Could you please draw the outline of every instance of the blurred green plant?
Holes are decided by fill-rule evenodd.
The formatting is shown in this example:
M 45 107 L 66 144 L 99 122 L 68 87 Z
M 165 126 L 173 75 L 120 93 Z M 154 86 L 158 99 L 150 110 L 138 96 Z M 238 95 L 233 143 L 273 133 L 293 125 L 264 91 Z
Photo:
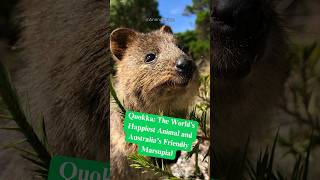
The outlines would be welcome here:
M 209 40 L 210 36 L 210 26 L 207 25 L 210 24 L 210 15 L 209 0 L 192 0 L 192 4 L 185 7 L 184 15 L 188 16 L 193 14 L 196 15 L 196 32 L 200 40 Z
M 196 31 L 185 31 L 187 32 L 176 33 L 176 36 L 178 40 L 182 50 L 192 56 L 196 61 L 199 60 L 204 59 L 209 57 L 209 47 L 210 49 L 209 39 L 205 40 L 203 40 L 199 39 L 197 34 Z
M 288 55 L 288 59 L 290 63 L 290 74 L 286 84 L 286 90 L 282 105 L 279 106 L 283 112 L 291 117 L 292 122 L 284 124 L 290 128 L 288 136 L 280 137 L 277 133 L 270 151 L 268 145 L 264 152 L 260 152 L 258 159 L 254 162 L 248 160 L 248 150 L 249 142 L 238 152 L 234 154 L 232 164 L 227 164 L 222 161 L 223 154 L 219 154 L 213 151 L 213 160 L 212 164 L 215 170 L 214 174 L 214 178 L 229 180 L 238 179 L 261 180 L 307 180 L 309 175 L 309 160 L 312 153 L 316 153 L 316 149 L 320 144 L 320 90 L 320 47 L 316 42 L 309 45 L 292 45 Z M 276 168 L 272 165 L 279 160 L 275 158 L 276 150 L 276 146 L 287 148 L 285 155 L 293 155 L 295 158 L 291 172 L 283 172 Z
M 289 124 L 291 127 L 287 138 L 281 138 L 280 141 L 281 145 L 288 149 L 286 154 L 292 154 L 297 158 L 306 151 L 310 142 L 308 135 L 311 130 L 314 130 L 313 143 L 314 141 L 314 147 L 320 146 L 320 73 L 320 47 L 316 42 L 309 45 L 294 45 L 289 55 L 289 59 L 291 63 L 291 69 L 290 76 L 287 82 L 286 89 L 286 95 L 283 100 L 284 103 L 281 105 L 281 109 L 293 120 Z M 295 126 L 300 128 L 294 128 Z
M 188 16 L 189 15 L 196 15 L 196 23 L 195 21 L 196 26 L 195 30 L 178 33 L 176 34 L 179 41 L 182 46 L 182 49 L 186 52 L 187 52 L 197 61 L 207 59 L 209 59 L 210 39 L 210 26 L 207 25 L 210 24 L 209 0 L 193 0 L 191 5 L 186 6 L 184 13 L 184 15 Z
M 171 172 L 167 166 L 168 165 L 164 163 L 164 159 L 157 158 L 153 158 L 149 159 L 143 156 L 136 153 L 135 153 L 127 157 L 134 163 L 130 164 L 130 167 L 137 169 L 141 169 L 143 170 L 142 173 L 149 172 L 153 172 L 155 176 L 160 175 L 161 177 L 165 177 L 166 179 L 175 180 L 179 180 L 180 178 L 175 177 Z M 158 163 L 161 162 L 161 164 Z
M 248 155 L 249 139 L 240 151 L 234 154 L 232 164 L 226 164 L 222 162 L 221 155 L 217 154 L 213 151 L 213 163 L 215 163 L 216 170 L 214 174 L 214 179 L 232 180 L 236 179 L 241 180 L 307 180 L 309 171 L 309 160 L 311 152 L 311 148 L 313 144 L 311 140 L 304 154 L 300 154 L 298 158 L 293 165 L 292 172 L 288 174 L 279 170 L 274 168 L 274 162 L 278 161 L 275 158 L 277 144 L 279 139 L 278 132 L 273 140 L 273 144 L 271 150 L 267 144 L 264 151 L 260 151 L 258 158 L 255 162 L 249 160 Z M 309 137 L 310 140 L 313 139 L 313 132 Z
M 44 118 L 39 123 L 41 127 L 37 133 L 30 123 L 32 121 L 25 114 L 23 110 L 15 89 L 12 84 L 10 76 L 8 72 L 0 59 L 0 92 L 1 96 L 0 99 L 1 109 L 0 120 L 10 121 L 14 121 L 17 125 L 16 127 L 0 127 L 0 130 L 16 131 L 23 134 L 25 138 L 5 145 L 1 145 L 1 149 L 6 149 L 10 148 L 18 151 L 23 158 L 28 160 L 33 163 L 36 167 L 34 170 L 35 175 L 45 178 L 48 176 L 50 161 L 52 156 L 48 149 L 48 145 L 46 133 L 45 129 Z M 32 149 L 30 152 L 28 149 L 18 146 L 25 143 L 28 143 Z
M 131 28 L 141 32 L 148 32 L 153 30 L 158 29 L 162 26 L 161 18 L 160 14 L 158 10 L 158 2 L 155 0 L 147 0 L 149 1 L 141 0 L 110 0 L 110 29 L 113 30 L 116 28 L 123 27 Z

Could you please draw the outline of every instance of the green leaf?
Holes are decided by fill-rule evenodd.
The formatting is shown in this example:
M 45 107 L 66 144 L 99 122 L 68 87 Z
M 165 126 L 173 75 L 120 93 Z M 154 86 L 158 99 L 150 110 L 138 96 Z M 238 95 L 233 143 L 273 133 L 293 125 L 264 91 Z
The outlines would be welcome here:
M 1 149 L 6 149 L 13 148 L 17 145 L 27 142 L 27 139 L 23 139 L 16 141 L 5 145 L 1 145 L 0 148 Z
M 25 149 L 20 148 L 16 146 L 13 146 L 15 147 L 11 147 L 14 149 L 18 151 L 19 151 L 20 154 L 22 154 L 22 153 L 27 155 L 28 156 L 35 157 L 36 158 L 39 156 L 33 152 L 29 151 Z
M 4 115 L 0 115 L 0 120 L 13 120 L 13 117 L 12 116 Z
M 0 131 L 2 129 L 3 130 L 16 131 L 21 132 L 21 129 L 16 127 L 0 127 Z
M 19 128 L 20 132 L 24 135 L 27 141 L 30 145 L 41 161 L 43 168 L 48 169 L 50 165 L 51 155 L 46 147 L 41 141 L 37 134 L 35 132 L 33 127 L 29 123 L 21 105 L 16 90 L 13 85 L 9 74 L 7 70 L 0 60 L 0 93 L 2 97 L 2 100 L 5 104 L 13 119 L 16 123 Z M 39 162 L 27 156 L 23 155 L 24 157 L 37 165 Z M 13 145 L 6 147 L 15 147 L 14 143 Z M 17 129 L 8 128 L 12 130 L 16 130 Z M 7 127 L 3 128 L 8 130 Z
M 125 115 L 126 111 L 124 107 L 119 100 L 113 87 L 111 79 L 109 82 L 109 86 L 110 92 L 116 103 L 122 112 L 123 115 Z

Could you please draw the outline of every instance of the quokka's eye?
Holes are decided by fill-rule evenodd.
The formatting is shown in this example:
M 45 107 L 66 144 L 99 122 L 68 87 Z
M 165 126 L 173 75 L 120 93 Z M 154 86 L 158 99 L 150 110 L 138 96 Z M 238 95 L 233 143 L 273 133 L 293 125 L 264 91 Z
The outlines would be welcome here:
M 146 63 L 150 63 L 154 61 L 155 61 L 156 57 L 156 54 L 152 53 L 150 53 L 146 55 L 145 60 Z

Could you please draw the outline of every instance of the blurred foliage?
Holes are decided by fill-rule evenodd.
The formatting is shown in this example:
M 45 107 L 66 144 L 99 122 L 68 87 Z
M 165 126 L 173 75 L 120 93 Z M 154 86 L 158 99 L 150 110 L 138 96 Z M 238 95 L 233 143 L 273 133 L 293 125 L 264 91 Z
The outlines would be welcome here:
M 210 36 L 210 26 L 207 25 L 210 24 L 210 19 L 209 4 L 209 0 L 192 0 L 192 5 L 188 5 L 185 9 L 185 10 L 184 14 L 187 15 L 195 14 L 196 16 L 196 32 L 198 36 L 199 39 L 204 40 L 209 40 Z
M 286 85 L 286 95 L 280 109 L 291 118 L 291 122 L 288 124 L 289 128 L 289 132 L 288 137 L 279 139 L 281 144 L 287 149 L 286 155 L 291 154 L 297 158 L 306 151 L 311 140 L 313 141 L 313 148 L 320 146 L 320 47 L 316 42 L 311 44 L 302 46 L 300 45 L 294 45 L 290 54 L 289 55 L 289 59 L 291 63 L 291 73 Z M 308 134 L 313 130 L 314 132 L 313 139 L 309 139 Z
M 185 10 L 184 15 L 188 16 L 189 15 L 196 15 L 196 26 L 195 30 L 178 33 L 176 34 L 179 41 L 182 46 L 183 50 L 191 55 L 195 60 L 204 59 L 209 59 L 210 37 L 210 26 L 208 26 L 210 20 L 209 5 L 209 1 L 207 0 L 193 0 L 191 5 L 186 6 Z
M 208 149 L 208 150 L 204 156 L 203 159 L 199 159 L 200 144 L 205 142 L 206 141 L 210 142 L 210 75 L 204 75 L 200 77 L 200 85 L 198 93 L 198 98 L 197 102 L 194 106 L 192 111 L 189 113 L 188 118 L 197 121 L 199 124 L 199 128 L 201 129 L 201 133 L 199 134 L 198 132 L 197 140 L 196 144 L 193 147 L 192 151 L 188 152 L 188 154 L 187 158 L 191 158 L 194 153 L 195 155 L 195 177 L 203 178 L 204 176 L 200 171 L 199 165 L 199 161 L 205 161 L 206 158 L 209 157 L 210 151 L 210 143 Z M 209 162 L 208 165 L 209 167 Z
M 264 151 L 260 151 L 258 157 L 255 161 L 250 161 L 248 157 L 248 148 L 250 143 L 248 139 L 248 142 L 239 151 L 234 154 L 232 163 L 228 164 L 224 163 L 220 157 L 224 155 L 215 154 L 213 151 L 213 162 L 216 168 L 213 174 L 214 179 L 233 180 L 235 179 L 240 180 L 308 180 L 309 165 L 311 150 L 313 143 L 310 141 L 304 154 L 301 154 L 292 165 L 291 172 L 287 173 L 275 168 L 278 161 L 278 159 L 275 159 L 277 153 L 276 149 L 279 138 L 278 132 L 273 141 L 271 148 L 267 145 Z M 313 133 L 309 134 L 309 140 L 313 138 Z
M 177 33 L 176 35 L 182 50 L 192 56 L 195 60 L 204 59 L 204 58 L 208 59 L 209 57 L 209 49 L 210 47 L 209 40 L 201 40 L 199 39 L 197 34 L 196 31 L 185 31 L 187 32 Z
M 142 173 L 149 172 L 153 172 L 155 176 L 166 177 L 166 179 L 173 180 L 180 180 L 180 178 L 178 178 L 173 175 L 172 174 L 167 166 L 164 162 L 165 161 L 164 159 L 156 158 L 150 159 L 136 153 L 135 153 L 127 157 L 134 163 L 130 164 L 130 167 L 137 169 L 141 169 L 142 171 Z
M 204 134 L 203 138 L 207 140 L 211 139 L 210 138 L 210 128 L 208 127 L 210 119 L 209 114 L 210 116 L 210 75 L 204 75 L 200 77 L 200 85 L 198 94 L 198 98 L 197 102 L 194 107 L 194 109 L 189 116 L 189 119 L 194 119 L 198 121 L 199 122 L 199 126 Z
M 152 30 L 159 29 L 162 25 L 161 21 L 161 17 L 158 8 L 158 2 L 155 0 L 147 0 L 149 1 L 141 0 L 110 0 L 110 27 L 112 31 L 116 28 L 123 27 L 131 28 L 141 32 L 148 32 Z
M 12 149 L 17 150 L 21 157 L 25 159 L 30 161 L 36 168 L 33 169 L 35 175 L 45 178 L 49 175 L 48 174 L 51 157 L 52 156 L 48 149 L 48 145 L 44 119 L 42 119 L 38 122 L 40 127 L 37 131 L 31 124 L 31 120 L 29 116 L 27 116 L 22 107 L 16 91 L 12 84 L 10 76 L 8 72 L 0 59 L 0 109 L 0 121 L 14 121 L 17 126 L 8 126 L 0 127 L 0 130 L 13 131 L 19 132 L 24 135 L 24 139 L 17 140 L 8 144 L 2 145 L 0 147 L 2 149 Z M 33 150 L 28 150 L 28 148 L 23 147 L 19 146 L 19 145 L 28 143 Z M 10 123 L 6 123 L 7 126 Z
M 214 154 L 212 163 L 215 169 L 214 178 L 229 180 L 237 179 L 262 180 L 305 180 L 309 179 L 310 168 L 314 170 L 319 167 L 310 167 L 310 158 L 312 154 L 320 152 L 317 148 L 320 144 L 320 72 L 320 47 L 316 42 L 308 45 L 292 45 L 288 54 L 288 58 L 290 63 L 290 74 L 285 86 L 285 94 L 282 105 L 280 107 L 283 113 L 287 115 L 291 121 L 280 128 L 289 128 L 289 133 L 281 136 L 277 134 L 274 140 L 272 147 L 266 146 L 264 151 L 260 151 L 256 161 L 248 161 L 248 150 L 249 142 L 243 146 L 241 150 L 234 154 L 232 164 L 227 164 L 222 160 L 223 154 Z M 291 171 L 287 172 L 282 171 L 276 166 L 281 159 L 274 159 L 280 155 L 276 150 L 278 148 L 283 148 L 287 151 L 282 155 L 293 155 L 294 159 L 290 167 Z

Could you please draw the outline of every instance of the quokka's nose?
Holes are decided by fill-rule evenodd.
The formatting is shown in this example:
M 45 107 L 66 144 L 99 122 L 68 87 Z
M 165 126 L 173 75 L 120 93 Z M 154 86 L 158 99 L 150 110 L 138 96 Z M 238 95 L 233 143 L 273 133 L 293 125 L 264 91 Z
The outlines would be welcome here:
M 217 21 L 223 23 L 227 25 L 232 26 L 234 25 L 234 20 L 233 13 L 234 15 L 233 8 L 233 2 L 232 4 L 230 0 L 224 0 L 219 1 L 216 1 L 211 15 L 214 19 L 214 21 Z
M 191 76 L 193 72 L 193 62 L 190 60 L 183 58 L 179 58 L 176 62 L 176 70 L 177 72 L 187 76 Z
M 263 10 L 261 8 L 261 1 L 257 0 L 213 0 L 213 9 L 211 13 L 212 18 L 216 25 L 221 27 L 220 28 L 225 30 L 224 33 L 228 33 L 232 34 L 233 33 L 239 36 L 250 36 L 254 32 L 255 32 L 261 23 L 261 19 Z

